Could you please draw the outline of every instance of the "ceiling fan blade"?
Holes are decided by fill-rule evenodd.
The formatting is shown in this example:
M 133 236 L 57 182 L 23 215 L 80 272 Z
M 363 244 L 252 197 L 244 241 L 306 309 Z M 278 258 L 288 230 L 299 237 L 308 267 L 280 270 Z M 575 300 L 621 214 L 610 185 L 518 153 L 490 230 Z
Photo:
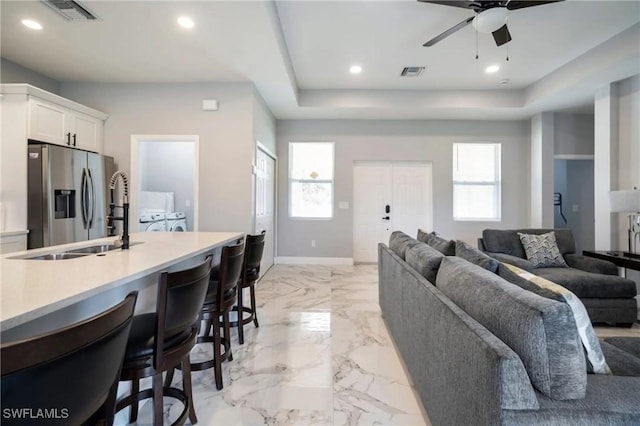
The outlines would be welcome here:
M 504 24 L 504 25 L 492 33 L 493 36 L 497 46 L 500 46 L 505 44 L 512 40 L 510 33 L 506 24 Z
M 525 1 L 511 0 L 504 6 L 509 10 L 513 10 L 542 5 L 564 1 L 565 0 L 551 0 L 529 1 Z
M 431 0 L 417 0 L 420 2 L 435 4 L 439 4 L 441 5 L 457 7 L 461 8 L 470 9 L 471 4 L 476 2 L 469 1 L 463 0 L 458 1 L 454 0 L 445 1 Z
M 438 42 L 449 36 L 454 33 L 463 28 L 472 22 L 475 17 L 470 17 L 465 20 L 452 27 L 430 40 L 423 44 L 424 47 L 428 47 L 432 46 Z

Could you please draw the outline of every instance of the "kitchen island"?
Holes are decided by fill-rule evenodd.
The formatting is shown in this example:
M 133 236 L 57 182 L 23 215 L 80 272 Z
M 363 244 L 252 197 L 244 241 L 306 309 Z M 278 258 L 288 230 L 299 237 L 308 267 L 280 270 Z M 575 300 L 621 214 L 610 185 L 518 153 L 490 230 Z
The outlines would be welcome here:
M 186 268 L 203 260 L 206 254 L 219 254 L 221 247 L 243 238 L 243 232 L 141 232 L 131 234 L 132 247 L 128 250 L 114 250 L 103 253 L 58 260 L 45 260 L 25 259 L 24 257 L 59 253 L 96 245 L 113 243 L 116 238 L 112 237 L 7 254 L 0 257 L 0 327 L 3 341 L 19 339 L 67 325 L 95 314 L 117 303 L 131 290 L 139 291 L 136 313 L 146 312 L 155 310 L 155 289 L 161 271 L 171 271 Z

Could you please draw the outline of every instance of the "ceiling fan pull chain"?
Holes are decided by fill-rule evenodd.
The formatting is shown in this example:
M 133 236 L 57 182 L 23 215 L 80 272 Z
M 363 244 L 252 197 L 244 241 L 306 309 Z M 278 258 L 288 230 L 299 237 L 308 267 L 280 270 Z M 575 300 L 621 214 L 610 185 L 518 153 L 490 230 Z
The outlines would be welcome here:
M 506 48 L 506 61 L 509 61 L 509 46 L 507 43 Z
M 477 60 L 479 58 L 478 51 L 478 32 L 477 25 L 475 29 L 476 41 L 476 55 L 475 59 Z

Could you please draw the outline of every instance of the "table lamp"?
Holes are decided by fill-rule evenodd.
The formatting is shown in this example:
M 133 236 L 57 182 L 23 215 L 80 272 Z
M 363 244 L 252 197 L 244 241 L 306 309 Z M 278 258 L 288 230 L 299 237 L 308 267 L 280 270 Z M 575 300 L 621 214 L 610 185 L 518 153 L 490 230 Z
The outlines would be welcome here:
M 628 236 L 629 244 L 628 248 L 630 254 L 640 257 L 640 190 L 635 189 L 633 190 L 619 190 L 610 192 L 610 204 L 611 212 L 620 213 L 628 213 Z

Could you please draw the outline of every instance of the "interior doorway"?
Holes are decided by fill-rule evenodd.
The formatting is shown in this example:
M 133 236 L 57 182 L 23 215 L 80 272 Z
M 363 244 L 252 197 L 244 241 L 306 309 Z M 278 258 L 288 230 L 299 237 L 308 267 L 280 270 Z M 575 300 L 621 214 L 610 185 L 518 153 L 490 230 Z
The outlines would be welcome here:
M 567 228 L 572 230 L 576 245 L 576 252 L 581 254 L 583 250 L 593 249 L 595 245 L 595 222 L 594 199 L 594 159 L 570 159 L 554 159 L 554 228 Z
M 132 232 L 144 231 L 140 218 L 148 212 L 157 212 L 166 215 L 165 223 L 159 222 L 156 228 L 150 228 L 149 230 L 184 231 L 197 231 L 199 224 L 199 169 L 199 135 L 131 135 L 131 187 L 130 192 L 131 214 Z
M 432 164 L 425 162 L 354 162 L 353 207 L 354 216 L 353 235 L 353 254 L 354 262 L 363 263 L 377 262 L 377 245 L 381 242 L 388 243 L 391 232 L 397 229 L 415 237 L 418 228 L 432 229 L 433 206 L 432 197 Z
M 275 210 L 276 202 L 276 157 L 268 149 L 258 142 L 256 156 L 255 187 L 255 211 L 254 226 L 256 234 L 266 230 L 265 243 L 261 264 L 261 275 L 263 275 L 274 265 L 276 236 Z

